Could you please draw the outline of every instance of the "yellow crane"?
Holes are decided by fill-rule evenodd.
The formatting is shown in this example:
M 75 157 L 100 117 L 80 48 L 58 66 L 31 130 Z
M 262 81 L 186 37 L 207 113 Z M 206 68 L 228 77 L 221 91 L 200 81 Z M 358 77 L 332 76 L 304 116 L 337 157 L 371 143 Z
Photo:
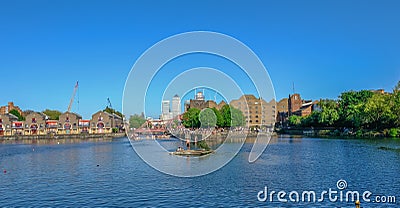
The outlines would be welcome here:
M 73 100 L 74 102 L 75 95 L 77 91 L 78 87 L 78 81 L 77 81 L 73 91 L 73 93 L 70 100 L 68 107 L 67 112 L 70 112 L 72 106 Z

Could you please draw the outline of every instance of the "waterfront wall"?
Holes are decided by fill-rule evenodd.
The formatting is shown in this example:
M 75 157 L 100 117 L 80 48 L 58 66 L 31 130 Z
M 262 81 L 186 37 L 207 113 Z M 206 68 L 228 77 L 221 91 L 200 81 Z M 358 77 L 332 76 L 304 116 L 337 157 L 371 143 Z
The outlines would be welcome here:
M 55 134 L 41 135 L 22 135 L 2 136 L 1 135 L 0 140 L 26 140 L 47 139 L 87 139 L 104 138 L 108 139 L 124 137 L 127 134 L 123 133 L 105 133 L 103 134 L 67 134 L 59 135 Z

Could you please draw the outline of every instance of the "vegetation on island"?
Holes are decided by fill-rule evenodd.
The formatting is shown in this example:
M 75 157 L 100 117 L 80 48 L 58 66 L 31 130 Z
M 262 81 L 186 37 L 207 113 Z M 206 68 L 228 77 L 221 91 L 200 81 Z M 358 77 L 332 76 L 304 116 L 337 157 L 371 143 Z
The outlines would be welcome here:
M 183 114 L 182 119 L 182 123 L 186 128 L 215 127 L 219 127 L 223 128 L 228 127 L 236 127 L 245 125 L 245 117 L 241 111 L 229 105 L 224 105 L 219 111 L 215 108 L 206 108 L 201 111 L 196 108 L 191 108 Z
M 377 134 L 385 136 L 390 136 L 394 137 L 399 136 L 400 130 L 400 80 L 391 93 L 383 93 L 366 90 L 356 91 L 350 91 L 341 93 L 337 100 L 332 100 L 328 99 L 322 100 L 318 103 L 319 109 L 313 111 L 309 116 L 303 117 L 293 115 L 289 117 L 289 125 L 295 127 L 334 127 L 336 135 L 346 133 L 358 136 L 362 136 L 366 134 L 373 136 Z

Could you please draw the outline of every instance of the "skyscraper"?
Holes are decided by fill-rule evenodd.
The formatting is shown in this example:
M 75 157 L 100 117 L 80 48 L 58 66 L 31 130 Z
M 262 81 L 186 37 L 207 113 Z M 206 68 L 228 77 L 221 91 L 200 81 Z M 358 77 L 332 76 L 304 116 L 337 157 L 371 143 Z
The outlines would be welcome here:
M 179 96 L 177 95 L 175 95 L 172 99 L 172 115 L 174 118 L 179 115 L 181 114 L 181 101 Z
M 167 119 L 171 119 L 170 116 L 170 101 L 168 100 L 163 100 L 162 103 L 162 119 L 167 120 Z

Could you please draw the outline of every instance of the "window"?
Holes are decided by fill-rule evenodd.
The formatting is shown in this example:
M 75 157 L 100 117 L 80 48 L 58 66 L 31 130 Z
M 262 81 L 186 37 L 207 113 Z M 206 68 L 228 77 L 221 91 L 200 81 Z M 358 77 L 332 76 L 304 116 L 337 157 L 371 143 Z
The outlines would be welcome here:
M 3 122 L 1 118 L 0 121 L 1 124 Z
M 256 115 L 255 118 L 258 118 L 260 116 Z
M 252 123 L 252 120 L 250 120 L 250 123 Z
M 32 123 L 36 123 L 36 118 L 32 118 Z
M 256 124 L 257 123 L 260 121 L 256 120 Z

